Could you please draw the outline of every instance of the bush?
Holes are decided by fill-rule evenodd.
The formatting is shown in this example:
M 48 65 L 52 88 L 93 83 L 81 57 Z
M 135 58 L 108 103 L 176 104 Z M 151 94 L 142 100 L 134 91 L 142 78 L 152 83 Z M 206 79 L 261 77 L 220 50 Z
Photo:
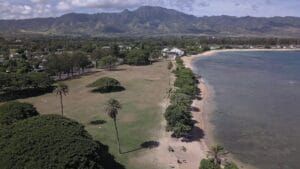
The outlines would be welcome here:
M 204 159 L 201 161 L 200 168 L 198 169 L 221 169 L 221 167 L 217 165 L 215 165 L 213 160 L 209 159 Z
M 145 50 L 139 49 L 133 49 L 135 50 L 131 50 L 128 54 L 126 58 L 128 64 L 131 65 L 146 65 L 150 64 L 149 55 L 149 53 L 144 51 Z
M 115 79 L 108 77 L 104 77 L 102 78 L 101 78 L 92 83 L 93 84 L 88 85 L 88 87 L 92 87 L 96 88 L 92 91 L 95 92 L 105 93 L 121 91 L 125 89 L 126 88 L 122 87 L 119 81 Z
M 224 168 L 225 169 L 239 169 L 235 163 L 231 162 L 231 163 L 226 164 Z
M 94 141 L 81 124 L 58 115 L 42 115 L 17 122 L 7 129 L 3 128 L 0 129 L 0 164 L 1 168 L 19 169 L 20 168 L 37 168 L 78 169 L 98 169 L 123 168 L 122 166 L 114 161 L 112 156 L 108 152 L 108 148 L 100 143 Z
M 31 117 L 36 116 L 39 114 L 36 109 L 33 105 L 27 103 L 13 102 L 8 102 L 10 103 L 6 103 L 0 106 L 0 125 L 10 125 L 20 120 L 23 120 Z

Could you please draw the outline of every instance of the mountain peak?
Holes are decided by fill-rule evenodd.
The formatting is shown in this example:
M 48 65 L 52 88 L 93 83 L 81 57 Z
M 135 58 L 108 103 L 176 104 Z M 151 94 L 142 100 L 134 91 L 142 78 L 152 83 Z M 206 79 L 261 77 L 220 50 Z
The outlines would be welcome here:
M 173 9 L 169 9 L 157 6 L 142 6 L 137 9 L 132 11 L 127 9 L 120 13 L 107 13 L 89 14 L 71 13 L 55 18 L 45 18 L 21 20 L 0 20 L 0 33 L 10 35 L 23 34 L 27 32 L 31 34 L 35 32 L 45 34 L 49 33 L 57 35 L 78 35 L 101 36 L 113 35 L 118 36 L 122 35 L 127 36 L 137 36 L 174 35 L 183 34 L 225 36 L 278 36 L 293 37 L 300 36 L 300 17 L 274 17 L 270 18 L 219 16 L 214 16 L 198 17 L 180 12 Z

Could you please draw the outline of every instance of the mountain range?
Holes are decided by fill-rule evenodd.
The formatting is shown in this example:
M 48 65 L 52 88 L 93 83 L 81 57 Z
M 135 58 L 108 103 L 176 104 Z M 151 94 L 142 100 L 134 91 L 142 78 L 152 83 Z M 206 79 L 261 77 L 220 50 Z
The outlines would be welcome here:
M 160 7 L 144 6 L 133 11 L 125 10 L 119 13 L 109 13 L 87 14 L 70 13 L 59 17 L 42 18 L 38 18 L 19 20 L 0 20 L 0 34 L 5 35 L 33 34 L 65 36 L 89 36 L 93 37 L 106 36 L 148 36 L 171 35 L 195 35 L 232 36 L 259 36 L 294 37 L 300 37 L 300 17 L 254 17 L 246 16 L 248 17 L 220 16 L 210 16 L 198 17 L 180 12 L 172 9 L 168 9 Z

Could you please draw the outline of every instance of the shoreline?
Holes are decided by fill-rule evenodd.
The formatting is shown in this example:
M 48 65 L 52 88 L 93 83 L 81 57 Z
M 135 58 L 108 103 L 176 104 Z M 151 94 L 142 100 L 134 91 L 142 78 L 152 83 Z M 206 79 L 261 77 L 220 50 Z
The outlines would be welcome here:
M 256 52 L 254 51 L 263 52 L 279 52 L 283 51 L 281 52 L 287 51 L 285 52 L 292 51 L 300 51 L 300 48 L 290 49 L 259 49 L 253 48 L 255 49 L 224 49 L 210 50 L 199 54 L 187 56 L 182 57 L 183 60 L 187 60 L 183 62 L 186 66 L 187 67 L 194 71 L 195 69 L 192 64 L 192 62 L 196 59 L 201 59 L 199 58 L 210 56 L 218 53 L 225 52 Z
M 206 80 L 200 77 L 198 78 L 199 82 L 198 87 L 202 93 L 200 95 L 202 99 L 201 100 L 195 99 L 193 102 L 192 106 L 200 110 L 193 110 L 192 113 L 194 119 L 198 122 L 195 126 L 203 130 L 205 136 L 199 140 L 200 145 L 203 152 L 201 152 L 203 158 L 203 154 L 206 154 L 209 148 L 218 142 L 215 136 L 214 130 L 215 126 L 209 122 L 209 117 L 215 108 L 214 99 L 214 92 L 213 87 L 208 84 Z M 191 69 L 195 75 L 200 75 L 196 73 L 197 68 L 193 64 L 194 60 L 214 55 L 218 53 L 225 52 L 252 52 L 259 51 L 263 52 L 284 51 L 300 51 L 300 49 L 223 49 L 219 50 L 213 50 L 194 55 L 181 57 L 186 67 Z M 250 165 L 242 162 L 233 155 L 229 153 L 229 156 L 225 158 L 236 163 L 241 169 L 256 169 L 256 167 Z M 200 133 L 194 133 L 197 135 Z M 200 161 L 204 158 L 198 160 Z

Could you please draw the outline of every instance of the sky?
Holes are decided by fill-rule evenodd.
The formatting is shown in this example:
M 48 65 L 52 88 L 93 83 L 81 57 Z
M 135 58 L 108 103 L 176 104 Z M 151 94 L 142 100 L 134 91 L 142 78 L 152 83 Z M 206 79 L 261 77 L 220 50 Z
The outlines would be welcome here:
M 0 0 L 0 19 L 18 19 L 42 17 L 56 17 L 70 12 L 83 13 L 119 12 L 125 9 L 133 10 L 141 6 L 149 5 L 150 6 L 159 6 L 178 10 L 190 14 L 198 16 L 226 15 L 237 16 L 252 16 L 261 17 L 284 16 L 300 16 L 300 0 Z

